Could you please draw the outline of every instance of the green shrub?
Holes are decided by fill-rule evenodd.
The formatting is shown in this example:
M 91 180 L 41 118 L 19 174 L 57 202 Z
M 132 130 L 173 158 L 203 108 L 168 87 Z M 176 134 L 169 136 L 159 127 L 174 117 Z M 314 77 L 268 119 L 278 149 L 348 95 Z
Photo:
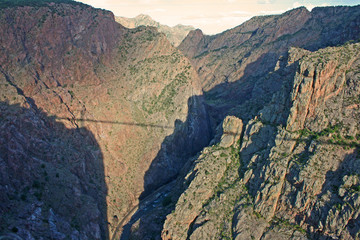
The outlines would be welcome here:
M 220 154 L 220 157 L 225 158 L 223 157 L 227 157 L 227 154 L 223 152 Z
M 358 186 L 352 186 L 351 189 L 355 191 L 360 192 L 360 185 L 356 185 Z

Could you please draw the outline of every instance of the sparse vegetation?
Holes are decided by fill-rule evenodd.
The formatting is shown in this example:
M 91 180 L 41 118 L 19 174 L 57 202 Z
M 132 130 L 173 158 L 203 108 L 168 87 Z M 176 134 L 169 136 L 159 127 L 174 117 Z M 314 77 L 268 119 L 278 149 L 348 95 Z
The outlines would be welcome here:
M 302 233 L 305 234 L 307 233 L 305 229 L 304 229 L 300 226 L 297 224 L 291 223 L 289 220 L 276 217 L 273 217 L 273 221 L 272 219 L 271 224 L 275 226 L 278 225 L 282 225 L 289 228 L 293 229 Z
M 303 141 L 308 142 L 312 140 L 318 140 L 322 137 L 326 137 L 327 138 L 322 138 L 322 141 L 326 142 L 328 144 L 338 145 L 346 147 L 355 147 L 359 146 L 359 144 L 355 139 L 355 137 L 347 135 L 343 139 L 342 133 L 343 125 L 344 124 L 340 123 L 333 126 L 330 126 L 319 132 L 313 132 L 308 129 L 305 128 L 297 132 L 301 134 L 300 135 L 299 141 Z

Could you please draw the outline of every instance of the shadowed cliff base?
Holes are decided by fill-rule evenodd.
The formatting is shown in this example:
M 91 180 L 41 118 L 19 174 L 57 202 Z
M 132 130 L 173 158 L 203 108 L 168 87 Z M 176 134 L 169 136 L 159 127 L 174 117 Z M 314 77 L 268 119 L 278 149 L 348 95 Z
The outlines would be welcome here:
M 108 239 L 109 235 L 107 224 L 107 207 L 106 202 L 107 188 L 105 182 L 102 152 L 92 133 L 84 128 L 68 129 L 61 123 L 55 121 L 39 110 L 29 109 L 16 104 L 12 105 L 6 102 L 0 102 L 0 231 L 0 237 L 31 239 Z

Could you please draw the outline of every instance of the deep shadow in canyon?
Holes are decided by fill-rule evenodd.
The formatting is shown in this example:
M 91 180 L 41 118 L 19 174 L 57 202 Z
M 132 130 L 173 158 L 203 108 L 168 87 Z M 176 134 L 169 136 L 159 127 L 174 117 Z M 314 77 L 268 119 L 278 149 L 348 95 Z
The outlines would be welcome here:
M 175 121 L 175 128 L 172 134 L 166 137 L 162 143 L 161 148 L 145 174 L 144 179 L 144 190 L 139 198 L 140 200 L 138 207 L 127 224 L 122 227 L 122 223 L 126 223 L 125 218 L 119 224 L 117 231 L 122 230 L 122 235 L 116 232 L 112 239 L 128 239 L 131 233 L 131 227 L 136 221 L 140 220 L 139 229 L 145 229 L 146 233 L 139 237 L 143 239 L 152 239 L 153 234 L 159 235 L 159 226 L 153 227 L 143 223 L 142 218 L 148 212 L 154 210 L 160 210 L 164 211 L 158 216 L 162 219 L 151 223 L 157 225 L 163 223 L 164 217 L 171 212 L 177 199 L 180 195 L 170 197 L 166 195 L 175 185 L 175 181 L 184 165 L 192 163 L 188 160 L 197 155 L 203 148 L 207 146 L 214 135 L 211 120 L 205 107 L 203 96 L 193 96 L 188 99 L 188 111 L 187 118 L 185 122 L 178 120 Z
M 176 122 L 174 132 L 163 141 L 162 146 L 156 157 L 152 162 L 144 177 L 144 190 L 140 197 L 138 208 L 132 215 L 131 219 L 123 219 L 120 225 L 127 222 L 122 229 L 121 240 L 129 239 L 131 235 L 138 239 L 160 239 L 161 230 L 167 215 L 173 211 L 180 195 L 191 181 L 191 176 L 185 181 L 186 174 L 199 153 L 204 147 L 218 143 L 220 139 L 215 138 L 215 141 L 211 141 L 215 136 L 217 127 L 226 115 L 233 115 L 242 119 L 245 124 L 259 112 L 271 99 L 274 93 L 289 88 L 295 73 L 294 68 L 296 64 L 287 65 L 280 63 L 281 67 L 270 76 L 266 75 L 253 77 L 254 66 L 267 62 L 275 66 L 277 61 L 275 54 L 262 55 L 258 60 L 247 67 L 243 78 L 235 82 L 222 83 L 200 96 L 193 96 L 188 99 L 188 116 L 185 122 Z M 199 111 L 197 103 L 203 103 L 205 112 Z M 284 116 L 288 113 L 284 106 Z M 113 240 L 118 239 L 114 236 Z
M 298 66 L 298 60 L 288 64 L 289 53 L 275 50 L 258 56 L 257 60 L 247 65 L 244 72 L 243 77 L 234 82 L 225 82 L 218 85 L 206 92 L 201 96 L 192 96 L 189 100 L 189 109 L 187 121 L 177 123 L 173 134 L 165 138 L 161 149 L 146 173 L 144 179 L 144 191 L 141 195 L 138 209 L 123 228 L 122 240 L 129 239 L 131 235 L 135 239 L 160 239 L 162 227 L 168 215 L 174 210 L 179 197 L 191 181 L 185 181 L 185 176 L 197 154 L 208 145 L 216 133 L 216 128 L 226 116 L 232 115 L 242 119 L 245 125 L 252 119 L 265 109 L 264 107 L 276 104 L 278 112 L 269 114 L 263 113 L 262 120 L 274 126 L 285 125 L 291 106 L 290 96 Z M 191 130 L 192 122 L 198 117 L 192 112 L 191 102 L 204 102 L 207 118 L 196 122 L 200 123 L 196 127 L 204 129 Z M 313 50 L 344 43 L 357 35 L 357 31 L 348 38 L 343 35 L 337 42 L 315 43 L 308 44 L 304 43 L 303 47 Z M 323 32 L 328 35 L 331 29 Z M 218 141 L 211 141 L 215 145 Z M 242 172 L 243 168 L 238 170 Z M 275 113 L 276 117 L 272 118 Z M 195 133 L 199 135 L 191 135 Z
M 92 133 L 85 128 L 70 129 L 37 108 L 28 108 L 6 102 L 0 102 L 0 193 L 0 213 L 1 217 L 0 236 L 17 235 L 24 239 L 28 237 L 52 239 L 72 238 L 81 239 L 109 239 L 107 221 L 107 207 L 106 203 L 107 189 L 105 181 L 103 155 L 99 145 Z

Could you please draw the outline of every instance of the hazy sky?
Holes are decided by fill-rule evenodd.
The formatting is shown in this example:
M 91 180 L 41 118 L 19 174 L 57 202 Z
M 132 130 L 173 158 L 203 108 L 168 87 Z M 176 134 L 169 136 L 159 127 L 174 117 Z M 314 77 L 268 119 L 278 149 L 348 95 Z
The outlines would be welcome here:
M 258 15 L 278 14 L 299 6 L 305 6 L 310 10 L 316 6 L 351 5 L 355 5 L 360 4 L 360 0 L 251 0 L 174 0 L 77 0 L 96 7 L 111 10 L 117 16 L 134 17 L 142 13 L 149 15 L 155 20 L 163 24 L 171 26 L 178 24 L 191 25 L 202 30 L 207 34 L 214 34 L 239 25 L 253 16 Z

